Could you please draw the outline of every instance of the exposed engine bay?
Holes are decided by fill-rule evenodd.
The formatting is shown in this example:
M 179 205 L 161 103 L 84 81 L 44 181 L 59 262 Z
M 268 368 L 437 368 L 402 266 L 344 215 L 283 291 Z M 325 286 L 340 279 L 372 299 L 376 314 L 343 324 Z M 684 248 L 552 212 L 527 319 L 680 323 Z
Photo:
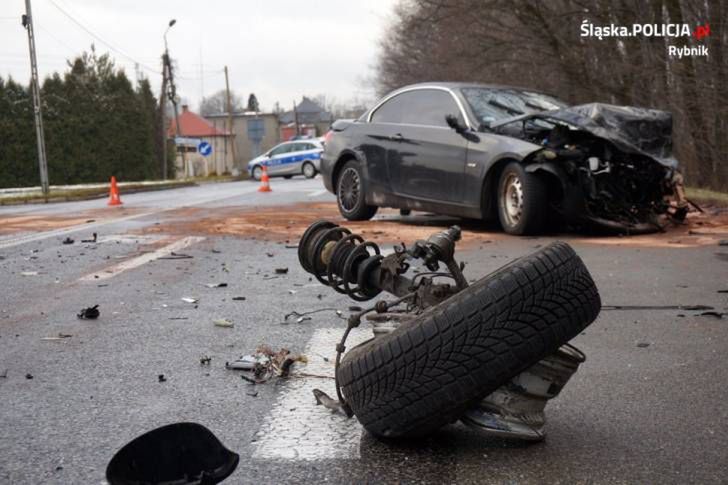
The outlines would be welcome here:
M 672 116 L 664 111 L 592 103 L 558 110 L 518 116 L 492 124 L 490 128 L 498 133 L 519 138 L 544 147 L 529 155 L 524 161 L 529 172 L 543 171 L 559 178 L 558 193 L 553 202 L 556 209 L 572 221 L 582 220 L 609 229 L 631 233 L 643 233 L 662 229 L 668 219 L 683 221 L 689 206 L 684 194 L 682 175 L 677 168 L 677 162 L 672 156 Z

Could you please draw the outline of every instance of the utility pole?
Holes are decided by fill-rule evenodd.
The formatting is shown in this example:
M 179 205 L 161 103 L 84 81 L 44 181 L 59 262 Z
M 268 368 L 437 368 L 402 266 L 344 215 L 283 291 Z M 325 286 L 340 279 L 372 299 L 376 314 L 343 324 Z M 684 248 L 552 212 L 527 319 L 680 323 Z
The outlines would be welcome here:
M 227 66 L 224 66 L 225 79 L 226 87 L 226 101 L 228 117 L 228 131 L 230 135 L 231 150 L 233 166 L 237 167 L 236 157 L 235 142 L 235 136 L 233 132 L 233 122 L 232 107 L 230 91 L 229 87 L 228 68 Z
M 299 125 L 298 114 L 296 104 L 294 99 L 293 104 L 294 119 L 295 123 L 296 137 L 300 137 L 300 129 Z
M 42 192 L 47 197 L 49 193 L 49 186 L 47 165 L 42 112 L 35 44 L 32 14 L 31 11 L 31 0 L 25 0 L 26 14 L 22 16 L 22 25 L 27 29 L 30 54 L 31 68 L 31 87 L 33 98 L 33 104 L 37 142 L 38 155 L 38 159 Z
M 183 138 L 182 130 L 180 125 L 176 91 L 176 87 L 174 83 L 173 67 L 169 55 L 166 35 L 168 31 L 176 22 L 173 18 L 169 23 L 164 35 L 165 48 L 165 52 L 163 56 L 163 61 L 167 71 L 169 85 L 167 94 L 168 98 L 173 104 L 175 120 L 175 137 Z M 183 169 L 186 177 L 188 177 L 189 173 L 186 161 L 186 147 L 182 144 L 182 155 Z M 176 145 L 176 138 L 175 140 L 175 147 Z
M 163 180 L 167 180 L 168 176 L 167 135 L 166 108 L 167 76 L 167 67 L 163 57 L 163 76 L 159 102 L 159 115 L 161 124 L 160 129 L 162 161 L 162 176 Z

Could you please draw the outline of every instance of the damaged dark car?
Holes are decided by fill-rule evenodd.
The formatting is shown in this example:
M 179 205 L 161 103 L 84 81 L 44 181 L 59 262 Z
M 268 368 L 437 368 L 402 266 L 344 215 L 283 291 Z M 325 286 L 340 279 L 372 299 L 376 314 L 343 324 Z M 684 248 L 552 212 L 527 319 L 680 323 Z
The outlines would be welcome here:
M 677 161 L 672 157 L 672 118 L 669 112 L 597 103 L 570 106 L 550 95 L 515 87 L 456 83 L 428 83 L 404 87 L 386 96 L 357 120 L 338 120 L 331 127 L 320 167 L 326 188 L 336 194 L 340 213 L 349 220 L 365 220 L 373 217 L 379 207 L 399 208 L 405 216 L 412 210 L 487 220 L 498 219 L 506 232 L 520 235 L 541 233 L 554 222 L 563 221 L 572 226 L 585 226 L 632 234 L 659 231 L 671 219 L 682 220 L 688 211 Z

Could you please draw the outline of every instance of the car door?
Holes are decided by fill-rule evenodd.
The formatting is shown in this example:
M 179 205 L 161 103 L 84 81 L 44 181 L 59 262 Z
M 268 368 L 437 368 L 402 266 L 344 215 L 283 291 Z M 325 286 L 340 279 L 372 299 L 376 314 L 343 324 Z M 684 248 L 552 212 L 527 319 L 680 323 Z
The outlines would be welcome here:
M 394 192 L 402 196 L 429 201 L 440 201 L 458 204 L 466 204 L 463 193 L 464 176 L 468 145 L 467 140 L 448 126 L 445 117 L 449 115 L 457 116 L 463 123 L 463 115 L 452 94 L 448 90 L 433 88 L 420 88 L 398 94 L 401 115 L 399 123 L 393 124 L 390 137 L 392 146 L 387 155 L 387 167 Z
M 290 153 L 294 144 L 290 143 L 282 144 L 274 148 L 269 154 L 269 160 L 267 163 L 268 171 L 270 175 L 281 175 L 286 173 L 286 160 Z

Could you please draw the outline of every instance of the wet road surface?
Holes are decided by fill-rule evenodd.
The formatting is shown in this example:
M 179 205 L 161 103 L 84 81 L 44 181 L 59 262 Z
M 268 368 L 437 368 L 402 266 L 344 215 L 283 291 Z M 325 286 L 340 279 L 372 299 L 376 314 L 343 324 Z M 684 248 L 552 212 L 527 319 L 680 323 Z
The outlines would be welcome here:
M 382 443 L 365 434 L 354 420 L 346 420 L 316 405 L 309 388 L 331 386 L 327 378 L 300 377 L 253 386 L 223 365 L 263 344 L 306 352 L 311 362 L 298 370 L 330 376 L 335 342 L 345 323 L 332 311 L 314 314 L 309 322 L 284 322 L 285 313 L 329 307 L 346 311 L 353 301 L 311 281 L 299 265 L 294 246 L 302 228 L 319 216 L 335 215 L 332 195 L 322 192 L 320 180 L 273 180 L 272 194 L 258 194 L 250 181 L 123 196 L 123 210 L 105 207 L 105 200 L 0 208 L 0 365 L 0 483 L 103 483 L 106 463 L 120 446 L 148 429 L 178 421 L 196 421 L 212 429 L 227 447 L 241 454 L 240 466 L 227 483 L 303 482 L 532 483 L 649 483 L 724 482 L 728 476 L 728 439 L 723 429 L 728 419 L 728 370 L 723 362 L 728 351 L 728 317 L 716 318 L 688 310 L 606 310 L 574 343 L 587 353 L 587 361 L 558 398 L 547 405 L 547 441 L 534 445 L 487 439 L 456 423 L 417 443 Z M 663 238 L 604 240 L 567 236 L 592 273 L 606 305 L 666 306 L 707 305 L 725 313 L 728 299 L 728 263 L 725 248 L 701 235 L 667 235 Z M 513 238 L 466 221 L 459 221 L 467 230 L 456 258 L 466 262 L 465 276 L 473 280 L 549 242 L 553 237 Z M 378 221 L 353 225 L 383 245 L 432 232 L 453 222 L 446 218 L 404 218 L 385 210 Z M 75 315 L 81 308 L 97 304 L 102 314 L 98 320 L 78 320 Z M 230 318 L 234 328 L 215 327 L 212 320 Z M 98 243 L 80 243 L 97 231 Z M 20 217 L 39 217 L 24 227 Z M 274 274 L 282 266 L 290 269 L 286 275 Z M 225 282 L 227 287 L 210 288 L 205 285 Z M 212 357 L 209 366 L 199 363 L 204 356 Z M 75 244 L 62 245 L 65 237 L 74 238 Z M 689 244 L 667 243 L 680 237 Z M 45 220 L 44 233 L 33 232 Z M 166 259 L 173 253 L 192 257 Z

